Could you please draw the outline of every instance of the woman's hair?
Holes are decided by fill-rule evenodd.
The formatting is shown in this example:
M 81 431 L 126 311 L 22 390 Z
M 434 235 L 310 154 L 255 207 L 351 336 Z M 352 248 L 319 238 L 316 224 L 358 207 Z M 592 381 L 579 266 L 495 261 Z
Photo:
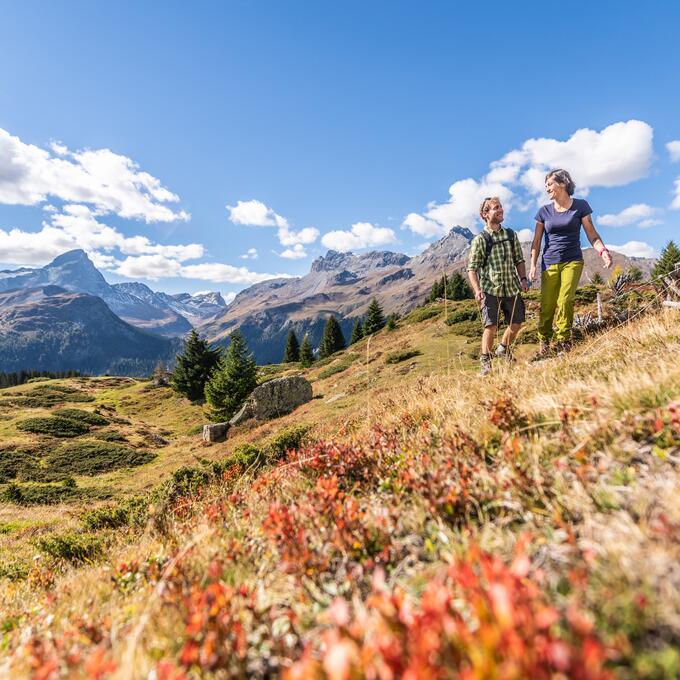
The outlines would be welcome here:
M 558 184 L 565 186 L 568 195 L 573 196 L 575 189 L 575 184 L 569 172 L 563 169 L 557 169 L 550 171 L 545 178 L 546 183 L 549 178 L 553 178 Z
M 500 201 L 499 197 L 495 196 L 491 197 L 485 197 L 480 206 L 480 210 L 479 212 L 481 217 L 483 221 L 486 221 L 485 215 L 485 211 L 489 203 L 493 201 Z

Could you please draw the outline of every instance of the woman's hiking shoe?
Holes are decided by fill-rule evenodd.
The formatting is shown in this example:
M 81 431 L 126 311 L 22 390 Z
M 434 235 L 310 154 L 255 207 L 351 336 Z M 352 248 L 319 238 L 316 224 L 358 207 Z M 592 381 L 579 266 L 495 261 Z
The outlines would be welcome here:
M 537 352 L 531 360 L 533 362 L 541 361 L 549 358 L 553 356 L 553 352 L 548 342 L 540 342 L 539 348 Z
M 571 351 L 572 347 L 572 342 L 569 340 L 565 341 L 561 341 L 556 343 L 555 350 L 557 355 L 563 355 Z
M 511 350 L 511 349 L 502 343 L 500 343 L 495 351 L 495 356 L 499 358 L 505 359 L 506 361 L 510 363 L 515 361 L 515 359 Z
M 488 375 L 491 371 L 492 365 L 492 354 L 481 354 L 480 357 L 480 377 L 484 377 Z

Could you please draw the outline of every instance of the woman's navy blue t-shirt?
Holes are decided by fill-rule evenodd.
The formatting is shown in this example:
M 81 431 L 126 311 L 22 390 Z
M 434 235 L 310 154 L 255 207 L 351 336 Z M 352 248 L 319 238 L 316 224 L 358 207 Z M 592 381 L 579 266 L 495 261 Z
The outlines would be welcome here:
M 593 212 L 587 200 L 574 198 L 570 209 L 563 212 L 556 211 L 552 203 L 542 206 L 536 215 L 535 220 L 544 224 L 544 243 L 542 263 L 544 269 L 553 264 L 582 260 L 583 256 L 580 244 L 580 232 L 583 218 Z

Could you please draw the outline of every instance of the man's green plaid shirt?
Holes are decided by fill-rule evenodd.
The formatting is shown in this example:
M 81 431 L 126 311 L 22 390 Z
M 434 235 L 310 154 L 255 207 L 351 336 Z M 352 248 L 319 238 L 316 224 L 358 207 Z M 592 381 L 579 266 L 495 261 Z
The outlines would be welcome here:
M 467 268 L 478 272 L 481 291 L 499 297 L 512 297 L 521 291 L 520 283 L 516 267 L 524 258 L 516 233 L 512 242 L 508 241 L 508 234 L 505 228 L 494 231 L 485 226 L 484 230 L 491 234 L 494 244 L 486 264 L 484 266 L 485 252 L 485 241 L 481 234 L 476 235 L 472 242 Z

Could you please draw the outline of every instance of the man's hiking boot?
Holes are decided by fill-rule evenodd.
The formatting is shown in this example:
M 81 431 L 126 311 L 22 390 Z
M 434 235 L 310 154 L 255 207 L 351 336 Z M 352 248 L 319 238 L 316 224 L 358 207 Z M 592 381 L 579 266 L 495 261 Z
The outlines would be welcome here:
M 488 375 L 491 371 L 492 365 L 492 354 L 482 354 L 480 357 L 480 377 L 484 377 Z
M 514 362 L 515 359 L 510 347 L 507 346 L 502 343 L 500 343 L 495 351 L 495 357 L 505 359 L 509 363 Z
M 553 356 L 553 352 L 551 348 L 549 343 L 541 341 L 537 352 L 531 360 L 533 362 L 541 361 L 549 358 Z
M 572 347 L 572 342 L 569 340 L 557 342 L 555 347 L 555 351 L 558 356 L 563 355 L 571 351 Z

